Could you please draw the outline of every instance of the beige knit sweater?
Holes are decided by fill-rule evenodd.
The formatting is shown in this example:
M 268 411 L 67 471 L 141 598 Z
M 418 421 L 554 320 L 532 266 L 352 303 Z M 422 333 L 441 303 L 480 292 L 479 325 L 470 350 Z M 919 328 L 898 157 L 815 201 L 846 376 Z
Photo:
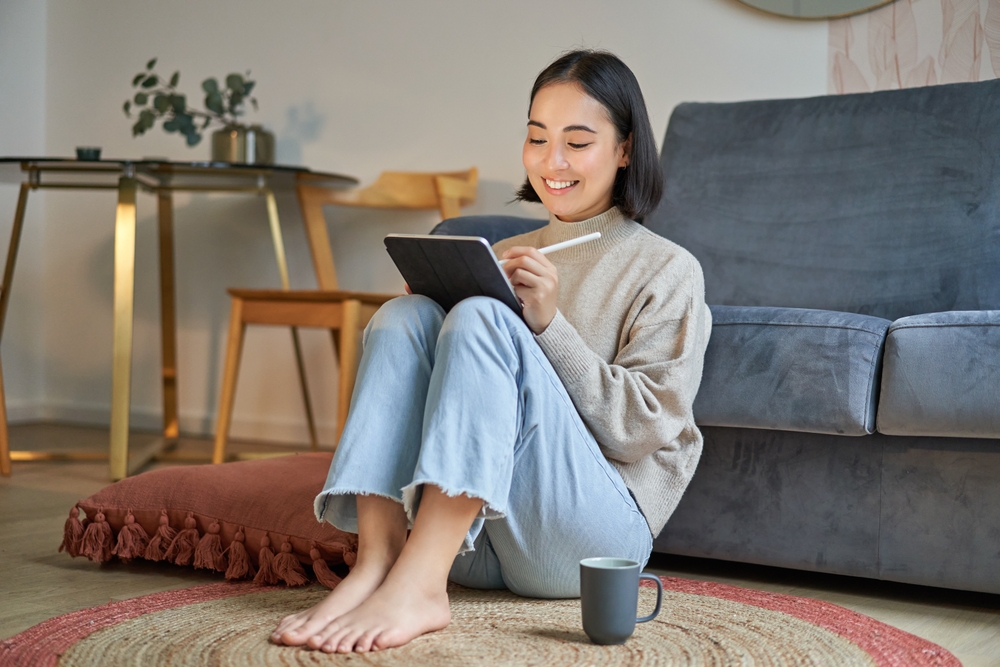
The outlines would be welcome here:
M 578 223 L 565 223 L 552 216 L 547 227 L 502 241 L 494 246 L 497 256 L 514 245 L 542 247 L 599 230 L 601 239 L 547 255 L 559 272 L 558 314 L 536 339 L 562 381 L 577 410 L 611 464 L 619 471 L 646 517 L 653 535 L 657 535 L 669 519 L 694 473 L 702 448 L 702 437 L 692 415 L 692 405 L 701 380 L 703 360 L 711 329 L 711 314 L 705 303 L 703 274 L 699 262 L 680 246 L 623 217 L 616 207 L 598 216 Z

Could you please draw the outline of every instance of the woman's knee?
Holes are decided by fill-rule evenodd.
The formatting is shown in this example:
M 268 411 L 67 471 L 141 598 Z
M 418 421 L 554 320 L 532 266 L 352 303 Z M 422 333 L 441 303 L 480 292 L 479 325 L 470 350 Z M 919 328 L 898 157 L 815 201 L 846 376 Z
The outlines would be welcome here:
M 366 330 L 366 338 L 371 329 L 396 329 L 401 328 L 408 329 L 416 327 L 425 329 L 430 328 L 439 329 L 444 319 L 445 314 L 442 308 L 434 301 L 426 296 L 418 295 L 407 295 L 395 298 L 382 305 L 373 317 Z
M 519 317 L 507 306 L 498 300 L 487 297 L 472 297 L 463 300 L 454 306 L 445 319 L 445 327 L 454 330 L 465 330 L 483 327 L 493 330 L 499 330 L 508 331 L 523 324 Z

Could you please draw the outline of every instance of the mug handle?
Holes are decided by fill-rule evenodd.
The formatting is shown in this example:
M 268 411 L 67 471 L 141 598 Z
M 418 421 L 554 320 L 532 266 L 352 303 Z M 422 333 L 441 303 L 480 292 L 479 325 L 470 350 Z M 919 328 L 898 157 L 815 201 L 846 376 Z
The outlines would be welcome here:
M 657 598 L 654 611 L 649 615 L 635 619 L 637 623 L 646 622 L 652 620 L 657 616 L 661 609 L 663 591 L 662 582 L 657 575 L 643 573 L 639 575 L 640 580 L 645 579 L 655 582 L 657 587 Z

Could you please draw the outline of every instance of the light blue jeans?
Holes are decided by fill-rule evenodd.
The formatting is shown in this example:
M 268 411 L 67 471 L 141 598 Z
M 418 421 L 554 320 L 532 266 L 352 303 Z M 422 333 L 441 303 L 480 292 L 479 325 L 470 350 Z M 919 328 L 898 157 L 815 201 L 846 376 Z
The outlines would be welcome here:
M 433 301 L 423 296 L 406 296 L 390 301 L 380 309 L 364 332 L 363 353 L 349 418 L 331 466 L 326 485 L 315 501 L 316 516 L 347 532 L 358 532 L 356 494 L 374 494 L 401 502 L 412 527 L 424 483 L 438 486 L 448 495 L 464 494 L 483 500 L 483 508 L 469 532 L 451 570 L 450 580 L 472 588 L 507 588 L 522 596 L 554 598 L 579 596 L 579 560 L 603 555 L 647 562 L 653 544 L 648 526 L 617 470 L 608 463 L 580 417 L 556 373 L 524 322 L 502 303 L 482 296 L 462 301 L 447 314 Z

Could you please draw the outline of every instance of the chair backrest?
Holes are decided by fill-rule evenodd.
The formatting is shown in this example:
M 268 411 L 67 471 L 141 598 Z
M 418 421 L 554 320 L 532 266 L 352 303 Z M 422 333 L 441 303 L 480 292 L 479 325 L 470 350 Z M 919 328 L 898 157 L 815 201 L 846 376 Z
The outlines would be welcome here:
M 720 104 L 681 104 L 673 111 L 660 157 L 665 173 L 665 194 L 659 208 L 644 221 L 648 228 L 684 246 L 700 260 L 705 273 L 707 302 L 722 305 L 806 307 L 867 314 L 890 319 L 927 312 L 1000 309 L 1000 80 L 863 94 Z
M 437 209 L 444 219 L 460 216 L 460 207 L 469 205 L 475 201 L 478 183 L 478 170 L 474 167 L 464 171 L 454 172 L 383 172 L 374 183 L 366 187 L 350 191 L 322 189 L 312 195 L 323 199 L 322 203 L 329 204 L 381 208 L 426 209 Z

